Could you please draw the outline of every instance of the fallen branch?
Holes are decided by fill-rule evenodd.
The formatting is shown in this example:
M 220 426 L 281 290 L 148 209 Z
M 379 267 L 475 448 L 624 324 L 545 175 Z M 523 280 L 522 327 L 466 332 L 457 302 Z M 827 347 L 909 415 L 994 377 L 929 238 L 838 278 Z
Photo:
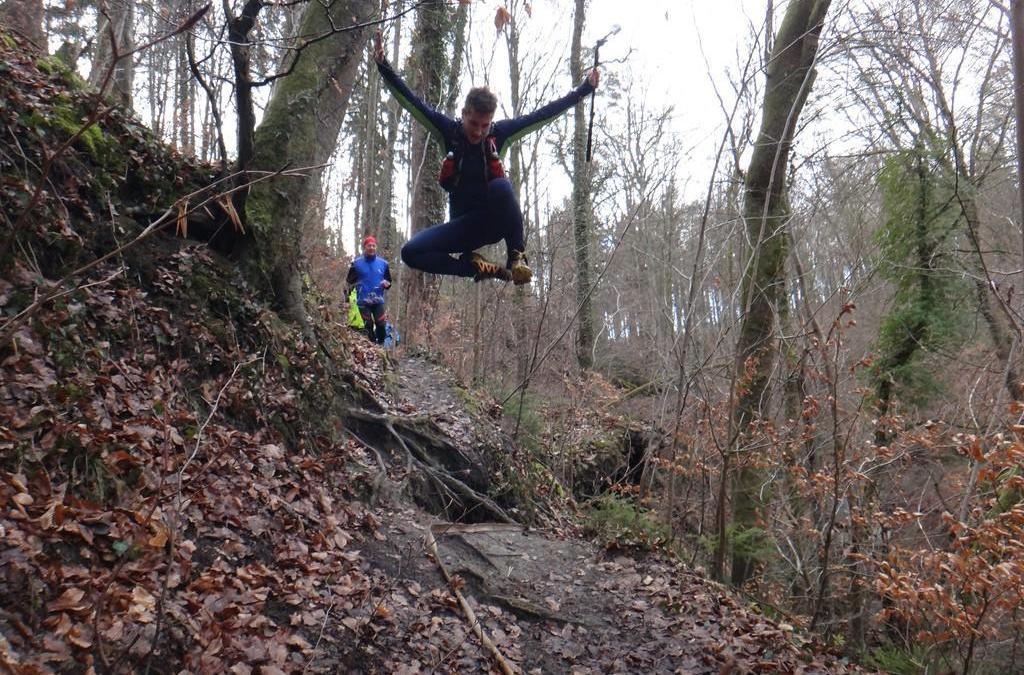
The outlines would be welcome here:
M 427 547 L 434 558 L 442 574 L 459 603 L 465 615 L 471 629 L 483 645 L 490 653 L 503 675 L 512 675 L 516 672 L 512 665 L 508 662 L 497 647 L 484 631 L 480 622 L 474 611 L 458 588 L 449 572 L 443 563 L 431 528 L 427 528 Z

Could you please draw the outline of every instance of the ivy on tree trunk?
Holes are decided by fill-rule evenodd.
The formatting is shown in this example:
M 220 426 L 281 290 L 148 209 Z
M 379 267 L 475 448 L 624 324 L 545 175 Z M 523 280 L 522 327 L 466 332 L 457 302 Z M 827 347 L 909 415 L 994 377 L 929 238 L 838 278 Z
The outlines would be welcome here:
M 277 82 L 262 122 L 255 132 L 251 171 L 275 172 L 284 169 L 303 169 L 301 176 L 279 176 L 254 184 L 246 203 L 246 215 L 256 243 L 253 260 L 261 278 L 268 279 L 283 317 L 308 328 L 302 291 L 303 252 L 301 244 L 304 209 L 320 192 L 323 166 L 334 151 L 359 63 L 365 48 L 366 27 L 351 28 L 374 15 L 375 3 L 370 0 L 339 0 L 327 6 L 313 1 L 305 9 L 299 32 L 308 39 L 290 73 Z
M 576 268 L 576 295 L 579 308 L 579 324 L 577 336 L 577 361 L 581 369 L 589 369 L 593 366 L 592 349 L 595 338 L 593 307 L 589 296 L 590 284 L 590 242 L 592 226 L 592 216 L 590 168 L 585 159 L 585 150 L 587 138 L 586 105 L 584 98 L 575 107 L 573 154 L 573 225 Z M 576 0 L 572 40 L 570 69 L 574 84 L 583 80 L 582 43 L 582 34 L 585 21 L 586 0 Z

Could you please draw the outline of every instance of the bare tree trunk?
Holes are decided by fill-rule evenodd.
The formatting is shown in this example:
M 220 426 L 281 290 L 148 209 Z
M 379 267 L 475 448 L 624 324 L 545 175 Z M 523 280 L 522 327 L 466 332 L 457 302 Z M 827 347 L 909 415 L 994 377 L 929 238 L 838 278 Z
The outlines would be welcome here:
M 4 24 L 8 30 L 18 34 L 30 41 L 40 52 L 44 53 L 48 51 L 43 25 L 44 7 L 42 0 L 4 0 L 0 5 L 0 23 Z
M 1004 368 L 1004 383 L 1012 399 L 1019 402 L 1024 400 L 1024 383 L 1018 366 L 1020 357 L 1014 355 L 1015 348 L 1019 348 L 1020 329 L 1011 316 L 1005 300 L 1000 296 L 988 270 L 979 236 L 981 222 L 973 191 L 969 194 L 959 193 L 958 196 L 967 226 L 968 237 L 978 268 L 973 277 L 976 298 L 979 309 L 988 326 L 997 356 Z
M 573 154 L 573 223 L 576 269 L 576 295 L 579 308 L 579 324 L 577 336 L 577 361 L 580 368 L 586 370 L 593 366 L 592 350 L 595 338 L 594 312 L 589 295 L 590 285 L 590 242 L 592 227 L 591 181 L 590 168 L 585 159 L 586 135 L 586 100 L 581 100 L 575 107 Z M 582 36 L 585 20 L 586 0 L 576 0 L 571 51 L 570 72 L 575 84 L 583 79 L 582 47 Z
M 400 247 L 396 218 L 394 214 L 395 198 L 395 159 L 400 117 L 398 103 L 392 99 L 385 112 L 387 122 L 384 145 L 379 159 L 384 165 L 381 180 L 380 200 L 383 211 L 383 221 L 379 227 L 379 249 L 386 258 L 394 258 Z M 400 16 L 395 23 L 395 37 L 392 43 L 391 63 L 398 63 L 402 20 Z
M 184 154 L 192 154 L 194 147 L 194 124 L 193 113 L 195 100 L 194 91 L 194 80 L 189 66 L 187 42 L 193 38 L 190 31 L 175 37 L 175 52 L 176 95 L 175 99 L 177 114 L 177 146 Z M 182 14 L 187 15 L 191 6 L 190 0 L 182 0 L 177 8 Z
M 513 323 L 515 338 L 515 351 L 517 371 L 517 378 L 521 381 L 526 378 L 529 368 L 529 359 L 531 340 L 529 333 L 529 323 L 527 319 L 527 294 L 524 286 L 517 286 L 513 298 Z M 511 96 L 512 117 L 517 117 L 523 112 L 521 84 L 521 70 L 519 54 L 518 5 L 513 3 L 513 19 L 506 27 L 506 44 L 508 53 Z M 509 153 L 510 180 L 516 193 L 517 199 L 521 200 L 522 172 L 522 151 L 520 143 L 512 144 Z M 524 241 L 529 241 L 529 230 L 524 232 Z M 524 218 L 524 231 L 530 222 L 528 218 Z
M 379 222 L 384 209 L 378 198 L 381 187 L 376 179 L 378 175 L 379 159 L 378 143 L 380 132 L 377 115 L 380 102 L 380 78 L 376 76 L 367 78 L 363 114 L 364 130 L 362 148 L 362 159 L 363 159 L 360 197 L 362 218 L 360 229 L 363 235 L 372 233 L 376 236 Z M 366 63 L 367 73 L 372 73 L 373 63 Z
M 235 79 L 235 94 L 237 122 L 238 167 L 243 170 L 249 167 L 254 155 L 256 116 L 252 93 L 250 44 L 249 33 L 263 4 L 260 0 L 248 0 L 243 7 L 241 13 L 236 16 L 231 15 L 228 1 L 224 0 L 224 10 L 230 18 L 227 22 L 228 36 Z M 244 200 L 235 204 L 243 207 Z
M 366 21 L 374 14 L 376 3 L 371 0 L 337 0 L 328 9 L 320 3 L 310 3 L 304 13 L 299 32 L 304 36 L 330 36 L 304 45 L 291 73 L 279 80 L 267 107 L 263 120 L 256 132 L 252 170 L 272 172 L 287 168 L 304 169 L 303 176 L 277 177 L 254 185 L 246 204 L 248 223 L 256 242 L 255 255 L 249 256 L 259 276 L 268 281 L 284 317 L 308 328 L 308 321 L 303 301 L 301 273 L 304 265 L 302 246 L 303 208 L 320 196 L 322 166 L 334 152 L 354 79 L 365 48 L 365 28 L 338 32 L 336 28 Z
M 766 413 L 770 374 L 776 359 L 776 317 L 780 303 L 784 300 L 787 247 L 786 226 L 790 216 L 786 182 L 790 150 L 796 125 L 812 84 L 819 36 L 831 0 L 793 0 L 788 6 L 774 43 L 768 67 L 761 126 L 747 173 L 744 212 L 748 238 L 752 245 L 742 289 L 745 305 L 737 347 L 737 371 L 742 385 L 733 414 L 734 435 L 737 439 L 735 475 L 732 485 L 734 534 L 741 535 L 758 527 L 762 475 L 745 460 L 743 446 L 750 423 Z M 757 559 L 747 547 L 733 547 L 731 580 L 734 585 L 742 585 L 752 576 Z
M 443 3 L 420 5 L 417 14 L 413 52 L 409 63 L 410 87 L 421 99 L 435 106 L 440 106 L 448 74 L 444 39 L 448 32 L 449 10 Z M 445 219 L 445 194 L 436 181 L 443 152 L 422 125 L 413 124 L 410 158 L 413 177 L 411 212 L 411 235 L 415 234 Z M 404 283 L 405 318 L 405 339 L 410 345 L 423 340 L 423 329 L 430 327 L 437 302 L 438 278 L 416 270 L 407 270 Z
M 453 49 L 449 72 L 448 91 L 445 102 L 444 110 L 446 115 L 454 117 L 459 91 L 459 82 L 463 65 L 463 52 L 465 48 L 469 3 L 460 3 L 455 13 L 452 27 Z
M 96 46 L 88 80 L 91 85 L 98 88 L 102 86 L 112 65 L 114 70 L 110 77 L 108 91 L 113 98 L 127 107 L 132 106 L 132 96 L 134 61 L 130 56 L 121 56 L 115 66 L 113 62 L 115 52 L 120 56 L 130 51 L 133 47 L 134 23 L 134 2 L 128 1 L 106 5 L 107 17 L 102 18 L 96 38 Z
M 1024 238 L 1024 0 L 1011 0 L 1010 9 L 1010 23 L 1012 40 L 1014 85 L 1016 112 L 1017 175 L 1018 219 L 1018 226 Z

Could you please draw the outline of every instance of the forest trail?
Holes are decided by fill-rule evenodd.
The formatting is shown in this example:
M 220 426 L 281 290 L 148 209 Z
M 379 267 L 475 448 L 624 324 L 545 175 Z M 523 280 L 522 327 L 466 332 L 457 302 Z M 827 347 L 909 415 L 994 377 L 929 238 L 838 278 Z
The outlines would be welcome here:
M 370 652 L 380 650 L 385 670 L 400 673 L 441 671 L 476 672 L 497 667 L 472 631 L 472 621 L 461 607 L 454 591 L 460 592 L 486 636 L 514 670 L 530 673 L 637 673 L 862 672 L 833 655 L 817 650 L 792 626 L 758 614 L 726 588 L 708 580 L 685 565 L 659 555 L 605 550 L 566 529 L 538 530 L 516 524 L 487 522 L 466 524 L 445 522 L 401 500 L 379 506 L 373 515 L 381 525 L 378 535 L 362 549 L 372 565 L 391 579 L 389 591 L 379 604 L 396 630 L 376 634 Z M 394 406 L 434 418 L 457 438 L 496 434 L 468 416 L 458 386 L 443 368 L 416 356 L 397 361 L 397 386 L 393 388 Z
M 397 630 L 383 644 L 397 673 L 429 671 L 444 654 L 423 631 L 422 611 L 437 604 L 439 590 L 443 605 L 453 605 L 436 563 L 427 553 L 428 526 L 436 538 L 441 564 L 462 583 L 461 589 L 483 629 L 501 653 L 518 670 L 531 673 L 632 673 L 861 672 L 828 655 L 816 654 L 802 646 L 792 626 L 772 621 L 750 610 L 724 589 L 679 565 L 653 557 L 637 559 L 625 554 L 611 555 L 589 543 L 501 524 L 419 524 L 413 512 L 391 512 L 384 528 L 387 538 L 366 551 L 373 561 L 396 578 L 390 600 Z M 478 656 L 464 655 L 450 664 L 459 672 L 484 670 Z M 463 626 L 451 631 L 449 637 L 469 633 L 469 621 L 463 617 Z

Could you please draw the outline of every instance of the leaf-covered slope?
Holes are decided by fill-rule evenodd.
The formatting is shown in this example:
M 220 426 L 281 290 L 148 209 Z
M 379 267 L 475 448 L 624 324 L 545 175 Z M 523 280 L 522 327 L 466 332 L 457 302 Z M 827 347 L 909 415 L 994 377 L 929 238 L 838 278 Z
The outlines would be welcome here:
M 175 199 L 209 183 L 215 171 L 168 149 L 154 138 L 151 132 L 126 112 L 97 97 L 56 56 L 35 60 L 32 51 L 0 32 L 0 217 L 6 239 L 0 243 L 0 269 L 7 269 L 19 259 L 36 267 L 33 271 L 52 277 L 115 247 L 170 206 Z

